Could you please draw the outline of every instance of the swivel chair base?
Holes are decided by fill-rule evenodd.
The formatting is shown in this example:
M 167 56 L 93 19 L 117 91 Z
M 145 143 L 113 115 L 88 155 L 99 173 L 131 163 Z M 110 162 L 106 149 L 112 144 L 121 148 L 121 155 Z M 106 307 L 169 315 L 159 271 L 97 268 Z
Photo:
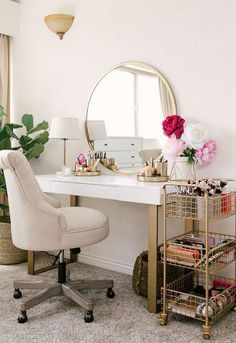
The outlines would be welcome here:
M 80 292 L 80 290 L 87 289 L 100 289 L 107 288 L 106 294 L 108 298 L 114 298 L 115 294 L 113 290 L 114 283 L 112 279 L 104 280 L 75 280 L 73 281 L 69 280 L 69 272 L 66 276 L 66 265 L 63 261 L 58 264 L 58 282 L 31 281 L 14 281 L 14 298 L 18 299 L 22 297 L 21 289 L 28 289 L 41 290 L 38 294 L 28 299 L 21 300 L 20 309 L 20 314 L 18 318 L 18 323 L 25 323 L 28 319 L 26 311 L 31 308 L 46 300 L 55 296 L 59 296 L 63 295 L 71 299 L 88 311 L 87 312 L 84 317 L 85 322 L 91 322 L 94 320 L 93 313 L 94 304 L 89 298 Z

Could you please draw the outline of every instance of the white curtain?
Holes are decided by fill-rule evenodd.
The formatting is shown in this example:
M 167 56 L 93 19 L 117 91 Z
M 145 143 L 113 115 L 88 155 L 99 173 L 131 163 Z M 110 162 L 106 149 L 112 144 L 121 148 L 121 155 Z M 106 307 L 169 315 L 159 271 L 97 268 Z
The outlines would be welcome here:
M 10 111 L 9 104 L 9 37 L 5 35 L 1 34 L 0 35 L 0 103 L 4 108 L 4 112 L 8 115 L 3 117 L 2 125 L 3 125 L 7 122 L 9 122 L 9 109 Z M 7 204 L 7 199 L 5 194 L 4 193 L 0 193 L 0 203 L 4 203 Z
M 0 103 L 4 108 L 5 113 L 7 113 L 7 117 L 4 118 L 5 122 L 8 121 L 9 123 L 9 70 L 9 37 L 5 35 L 1 34 L 0 35 Z

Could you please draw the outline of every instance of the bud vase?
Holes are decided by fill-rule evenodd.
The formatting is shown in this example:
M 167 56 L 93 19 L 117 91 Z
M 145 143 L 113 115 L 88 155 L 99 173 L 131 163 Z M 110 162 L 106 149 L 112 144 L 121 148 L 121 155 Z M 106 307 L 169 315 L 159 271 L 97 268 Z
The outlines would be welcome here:
M 195 163 L 189 164 L 188 162 L 188 158 L 186 157 L 176 157 L 173 162 L 173 164 L 171 170 L 169 179 L 174 181 L 179 181 L 196 180 L 195 167 Z

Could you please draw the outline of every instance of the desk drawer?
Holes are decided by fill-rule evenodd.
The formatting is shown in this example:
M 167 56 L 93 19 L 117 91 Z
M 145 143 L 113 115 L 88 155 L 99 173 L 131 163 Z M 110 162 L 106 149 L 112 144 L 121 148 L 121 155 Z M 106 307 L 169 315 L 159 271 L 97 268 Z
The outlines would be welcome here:
M 106 187 L 94 184 L 88 184 L 64 182 L 52 182 L 51 191 L 53 193 L 65 194 L 82 196 L 89 197 L 101 198 L 108 199 L 112 199 L 116 200 L 117 198 L 117 188 L 119 187 L 108 185 L 110 186 L 104 186 Z
M 141 163 L 141 160 L 137 151 L 111 151 L 107 152 L 107 157 L 114 158 L 115 158 L 115 160 L 118 165 L 121 163 L 130 163 L 128 164 L 135 163 Z
M 143 143 L 142 138 L 137 138 L 133 137 L 135 138 L 109 138 L 105 140 L 100 140 L 94 141 L 94 150 L 97 151 L 114 151 L 137 150 L 141 150 L 142 148 Z

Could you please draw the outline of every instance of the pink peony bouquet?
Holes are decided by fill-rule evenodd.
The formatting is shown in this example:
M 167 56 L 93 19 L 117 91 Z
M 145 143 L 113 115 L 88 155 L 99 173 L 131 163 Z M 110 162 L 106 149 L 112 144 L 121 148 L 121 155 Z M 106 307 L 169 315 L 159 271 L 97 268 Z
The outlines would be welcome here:
M 195 124 L 191 123 L 185 125 L 185 120 L 181 116 L 177 115 L 169 115 L 162 123 L 163 131 L 165 135 L 169 138 L 165 143 L 162 150 L 162 154 L 166 159 L 175 158 L 179 156 L 184 156 L 188 158 L 188 163 L 190 164 L 198 161 L 200 165 L 205 165 L 211 162 L 214 157 L 216 153 L 216 142 L 208 137 L 208 133 L 206 129 L 202 124 L 198 123 Z

